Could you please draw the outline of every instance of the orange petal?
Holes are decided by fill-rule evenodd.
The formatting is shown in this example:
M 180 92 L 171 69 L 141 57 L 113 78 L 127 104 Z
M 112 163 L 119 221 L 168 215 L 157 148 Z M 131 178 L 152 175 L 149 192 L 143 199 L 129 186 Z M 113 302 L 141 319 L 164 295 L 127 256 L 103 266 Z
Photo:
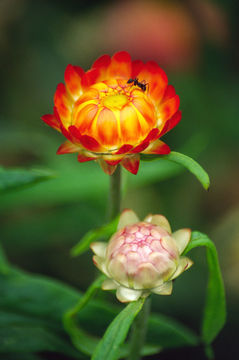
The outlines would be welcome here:
M 70 63 L 65 70 L 65 74 L 64 76 L 67 89 L 74 100 L 77 100 L 80 96 L 82 92 L 81 82 L 84 75 L 84 70 L 78 66 L 72 66 Z
M 115 115 L 113 111 L 107 108 L 103 108 L 100 112 L 97 119 L 97 131 L 98 135 L 97 137 L 102 145 L 109 146 L 113 146 L 117 147 L 117 145 L 119 140 L 118 131 L 117 120 Z
M 133 174 L 136 175 L 138 171 L 139 168 L 140 156 L 141 155 L 137 154 L 135 155 L 126 157 L 121 161 L 121 165 L 127 170 Z
M 133 104 L 143 117 L 145 119 L 146 123 L 147 124 L 142 124 L 142 120 L 141 122 L 141 126 L 144 133 L 150 128 L 156 124 L 156 118 L 154 106 L 148 102 L 147 102 L 140 96 L 134 96 L 132 102 Z
M 117 167 L 117 165 L 111 165 L 106 163 L 103 159 L 99 159 L 98 161 L 102 169 L 106 174 L 111 175 L 114 173 Z
M 57 87 L 54 97 L 54 102 L 55 106 L 64 126 L 66 127 L 70 125 L 71 121 L 71 111 L 72 101 L 68 93 L 64 84 L 60 83 Z
M 144 151 L 142 152 L 145 154 L 160 154 L 164 155 L 170 153 L 171 150 L 170 150 L 169 146 L 160 140 L 156 140 L 156 141 L 149 145 L 149 147 Z
M 58 120 L 54 114 L 45 114 L 47 115 L 43 115 L 41 118 L 45 123 L 57 130 L 60 131 L 60 125 Z
M 94 120 L 98 110 L 98 106 L 94 104 L 89 104 L 85 106 L 84 106 L 74 118 L 74 122 L 81 134 L 89 133 L 91 129 L 92 124 Z
M 67 141 L 60 145 L 60 146 L 57 151 L 57 154 L 64 154 L 78 152 L 80 150 L 79 146 L 76 145 L 69 141 Z
M 111 62 L 108 68 L 108 75 L 111 77 L 117 77 L 122 78 L 129 79 L 131 75 L 131 59 L 130 55 L 126 52 L 125 51 L 121 51 L 114 54 L 111 60 Z
M 163 114 L 164 121 L 165 121 L 171 118 L 178 110 L 180 102 L 178 94 L 172 98 L 169 99 L 161 104 L 161 110 L 160 110 Z
M 160 137 L 164 135 L 165 133 L 169 131 L 178 124 L 178 123 L 181 119 L 182 116 L 181 111 L 178 111 L 168 120 L 160 133 Z
M 121 132 L 122 138 L 124 143 L 132 142 L 135 143 L 139 139 L 141 132 L 140 122 L 139 121 L 138 116 L 135 110 L 132 106 L 125 106 L 120 112 L 120 122 Z
M 81 163 L 94 160 L 97 158 L 95 157 L 88 157 L 81 153 L 79 153 L 78 156 L 78 158 L 77 158 L 80 163 Z

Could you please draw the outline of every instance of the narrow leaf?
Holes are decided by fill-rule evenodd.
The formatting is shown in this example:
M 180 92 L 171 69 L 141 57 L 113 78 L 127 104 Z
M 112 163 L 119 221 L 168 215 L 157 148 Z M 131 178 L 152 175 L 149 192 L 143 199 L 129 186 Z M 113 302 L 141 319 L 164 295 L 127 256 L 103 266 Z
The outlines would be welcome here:
M 18 353 L 48 351 L 50 351 L 64 354 L 71 357 L 80 358 L 79 354 L 77 352 L 71 345 L 64 333 L 58 329 L 54 331 L 49 327 L 38 319 L 35 319 L 24 314 L 17 314 L 10 312 L 6 312 L 0 311 L 0 354 L 11 353 L 15 354 Z
M 157 160 L 169 161 L 183 166 L 191 172 L 191 173 L 195 175 L 195 176 L 207 191 L 210 185 L 210 180 L 208 175 L 206 171 L 194 160 L 188 156 L 185 155 L 177 152 L 172 152 L 167 155 L 141 155 L 142 160 L 148 161 Z
M 96 338 L 87 334 L 87 333 L 80 328 L 76 322 L 76 315 L 85 307 L 95 294 L 100 287 L 102 283 L 106 276 L 101 276 L 93 282 L 84 295 L 83 295 L 75 306 L 64 314 L 63 321 L 65 330 L 67 331 L 71 338 L 72 342 L 78 350 L 88 355 L 92 354 L 97 345 L 99 340 Z
M 119 218 L 118 215 L 113 221 L 99 228 L 90 231 L 86 233 L 84 237 L 80 240 L 80 242 L 71 249 L 71 252 L 72 256 L 76 256 L 80 255 L 89 249 L 90 244 L 94 241 L 96 241 L 103 238 L 109 238 L 116 230 Z
M 12 169 L 5 169 L 1 167 L 0 170 L 0 193 L 4 193 L 4 192 L 12 190 L 16 190 L 30 186 L 31 186 L 39 182 L 41 182 L 50 179 L 54 177 L 53 174 L 47 171 L 39 170 Z
M 199 344 L 199 339 L 197 335 L 193 331 L 177 321 L 164 315 L 160 314 L 151 314 L 149 320 L 147 337 L 147 341 L 153 344 L 157 344 L 163 348 L 175 348 L 185 346 L 195 346 Z
M 202 326 L 202 339 L 205 344 L 210 344 L 215 338 L 225 324 L 226 316 L 226 307 L 224 286 L 220 268 L 218 260 L 217 250 L 214 244 L 208 237 L 208 236 L 199 232 L 193 232 L 191 239 L 184 253 L 186 254 L 194 248 L 202 246 L 205 246 L 207 250 L 207 260 L 209 272 L 208 284 L 207 289 L 205 305 Z
M 141 309 L 144 302 L 144 298 L 139 300 L 128 304 L 112 322 L 107 329 L 102 339 L 99 343 L 93 355 L 92 360 L 116 360 L 120 357 L 119 349 L 120 345 L 124 342 L 131 324 L 138 313 Z
M 7 260 L 3 249 L 1 243 L 0 246 L 0 274 L 7 274 L 10 268 L 10 265 L 9 265 Z

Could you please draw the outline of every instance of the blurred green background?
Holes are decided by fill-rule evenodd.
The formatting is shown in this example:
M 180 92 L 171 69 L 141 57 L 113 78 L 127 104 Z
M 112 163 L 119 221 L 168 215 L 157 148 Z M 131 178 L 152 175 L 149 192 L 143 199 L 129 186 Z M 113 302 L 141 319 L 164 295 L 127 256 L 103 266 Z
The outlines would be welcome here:
M 174 230 L 186 226 L 206 233 L 216 242 L 226 288 L 228 307 L 228 323 L 215 342 L 216 359 L 235 358 L 238 349 L 235 336 L 238 330 L 239 272 L 239 146 L 239 101 L 238 4 L 232 0 L 138 1 L 108 1 L 0 0 L 0 63 L 1 67 L 0 150 L 0 166 L 15 168 L 20 167 L 52 170 L 56 177 L 33 187 L 1 195 L 0 209 L 1 237 L 7 255 L 12 263 L 27 271 L 53 277 L 84 290 L 96 275 L 90 252 L 78 258 L 71 258 L 69 251 L 87 231 L 106 222 L 109 178 L 94 164 L 78 164 L 75 155 L 56 156 L 56 151 L 63 139 L 61 135 L 44 124 L 39 117 L 52 112 L 53 100 L 56 85 L 63 80 L 64 71 L 67 64 L 79 65 L 87 70 L 95 59 L 104 53 L 112 54 L 120 49 L 129 51 L 133 59 L 155 60 L 163 67 L 180 97 L 183 116 L 181 123 L 163 138 L 173 150 L 182 152 L 197 159 L 208 172 L 212 183 L 209 192 L 205 191 L 192 175 L 174 168 L 163 167 L 157 162 L 141 163 L 137 177 L 124 171 L 124 192 L 123 207 L 133 208 L 141 218 L 151 212 L 164 214 L 169 220 Z M 176 282 L 173 295 L 169 297 L 153 297 L 153 310 L 174 316 L 197 331 L 202 311 L 207 275 L 204 250 L 198 250 L 192 255 L 195 265 Z M 161 356 L 162 360 L 171 358 L 177 353 L 172 351 Z M 198 356 L 185 350 L 184 356 Z

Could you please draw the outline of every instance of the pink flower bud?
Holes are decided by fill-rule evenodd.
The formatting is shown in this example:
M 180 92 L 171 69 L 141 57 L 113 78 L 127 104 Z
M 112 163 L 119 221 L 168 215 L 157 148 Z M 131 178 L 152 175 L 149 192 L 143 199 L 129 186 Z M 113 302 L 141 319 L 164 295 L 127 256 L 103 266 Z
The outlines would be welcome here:
M 95 254 L 93 258 L 95 265 L 110 278 L 103 283 L 103 290 L 117 289 L 116 296 L 121 302 L 135 301 L 141 296 L 146 297 L 152 292 L 157 294 L 168 295 L 172 293 L 172 280 L 192 265 L 192 261 L 185 257 L 180 256 L 190 240 L 191 232 L 189 229 L 183 229 L 171 234 L 170 226 L 166 218 L 161 215 L 150 215 L 145 218 L 143 222 L 140 222 L 135 213 L 130 210 L 125 210 L 121 215 L 118 226 L 118 230 L 111 238 L 108 244 L 104 243 L 92 243 L 91 247 Z

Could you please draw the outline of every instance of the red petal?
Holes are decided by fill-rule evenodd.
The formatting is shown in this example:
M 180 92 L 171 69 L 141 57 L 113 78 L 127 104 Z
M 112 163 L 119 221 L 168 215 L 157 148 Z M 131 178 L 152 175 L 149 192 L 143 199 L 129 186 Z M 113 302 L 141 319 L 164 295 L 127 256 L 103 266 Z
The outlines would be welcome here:
M 82 84 L 84 88 L 91 86 L 93 84 L 94 84 L 99 81 L 100 77 L 100 69 L 98 68 L 95 68 L 88 70 L 85 74 L 84 78 L 82 80 Z
M 178 124 L 181 119 L 182 116 L 181 111 L 178 111 L 168 120 L 160 133 L 160 137 L 164 135 L 165 133 L 169 131 Z
M 144 142 L 150 142 L 158 139 L 159 137 L 159 130 L 157 128 L 153 128 L 155 129 L 152 129 L 148 135 L 143 141 Z
M 144 65 L 142 61 L 140 60 L 136 60 L 132 62 L 132 67 L 131 78 L 133 79 L 137 77 L 139 73 L 142 69 Z
M 157 140 L 149 146 L 143 153 L 146 154 L 160 154 L 164 155 L 170 153 L 171 150 L 170 150 L 169 146 L 160 140 Z
M 128 52 L 122 51 L 114 54 L 111 60 L 111 62 L 108 68 L 108 75 L 114 77 L 119 77 L 129 79 L 131 74 L 131 58 Z
M 144 142 L 142 143 L 134 148 L 134 149 L 129 152 L 131 153 L 139 153 L 143 151 L 149 146 L 149 142 Z
M 81 94 L 82 89 L 81 86 L 82 79 L 84 75 L 84 70 L 78 66 L 72 66 L 70 63 L 65 70 L 65 75 L 64 75 L 66 86 L 69 92 L 73 98 L 74 100 L 78 99 Z
M 111 175 L 114 173 L 117 167 L 117 165 L 113 165 L 107 164 L 104 160 L 100 159 L 99 162 L 100 165 L 102 169 L 106 174 Z
M 79 153 L 78 156 L 78 161 L 81 163 L 94 160 L 97 158 L 94 157 L 88 157 L 84 155 L 81 153 Z
M 63 83 L 59 83 L 61 84 L 58 84 L 54 97 L 54 103 L 56 107 L 58 113 L 62 121 L 65 126 L 70 124 L 71 118 L 71 112 L 72 100 L 68 94 L 68 93 L 64 84 Z
M 62 133 L 69 141 L 74 142 L 74 140 L 72 136 L 69 132 L 63 125 L 62 123 L 60 127 Z
M 79 150 L 79 146 L 77 146 L 71 142 L 67 141 L 60 145 L 60 146 L 57 151 L 57 154 L 64 154 L 78 152 Z
M 81 135 L 80 141 L 83 147 L 87 149 L 88 150 L 92 151 L 96 151 L 96 152 L 101 150 L 101 147 L 99 143 L 93 138 L 87 135 L 83 135 L 82 137 Z
M 139 167 L 140 157 L 138 153 L 137 155 L 126 157 L 121 161 L 121 165 L 127 170 L 133 174 L 136 175 L 138 171 Z
M 80 131 L 73 125 L 74 126 L 70 126 L 69 129 L 70 133 L 76 141 L 80 143 L 85 149 L 92 151 L 97 151 L 95 152 L 102 150 L 102 148 L 98 142 L 92 137 L 87 135 L 81 135 Z
M 116 160 L 110 160 L 112 161 L 108 160 L 105 160 L 105 162 L 109 165 L 114 166 L 120 163 L 122 159 L 121 157 L 120 159 Z
M 130 151 L 133 147 L 133 146 L 128 144 L 124 144 L 115 154 L 124 154 Z
M 150 61 L 145 64 L 140 71 L 138 75 L 140 81 L 145 81 L 148 85 L 148 90 L 151 96 L 157 101 L 159 101 L 163 96 L 165 92 L 167 86 L 168 80 L 166 75 L 164 71 L 160 68 L 156 62 Z
M 171 118 L 178 110 L 180 102 L 179 97 L 178 95 L 175 96 L 169 99 L 161 104 L 161 112 L 162 112 L 164 116 L 164 120 L 167 120 Z
M 100 57 L 93 63 L 92 68 L 100 68 L 102 71 L 102 69 L 106 69 L 109 65 L 111 61 L 111 57 L 108 55 L 106 54 Z
M 163 98 L 163 102 L 175 96 L 176 96 L 175 88 L 171 85 L 168 85 L 164 94 Z
M 58 120 L 55 115 L 51 114 L 46 114 L 47 115 L 43 115 L 41 118 L 44 122 L 55 129 L 59 131 L 60 129 L 60 125 Z
M 91 151 L 100 151 L 101 149 L 101 147 L 99 143 L 93 138 L 87 135 L 83 135 L 82 137 L 81 135 L 80 141 L 83 146 L 87 149 Z

